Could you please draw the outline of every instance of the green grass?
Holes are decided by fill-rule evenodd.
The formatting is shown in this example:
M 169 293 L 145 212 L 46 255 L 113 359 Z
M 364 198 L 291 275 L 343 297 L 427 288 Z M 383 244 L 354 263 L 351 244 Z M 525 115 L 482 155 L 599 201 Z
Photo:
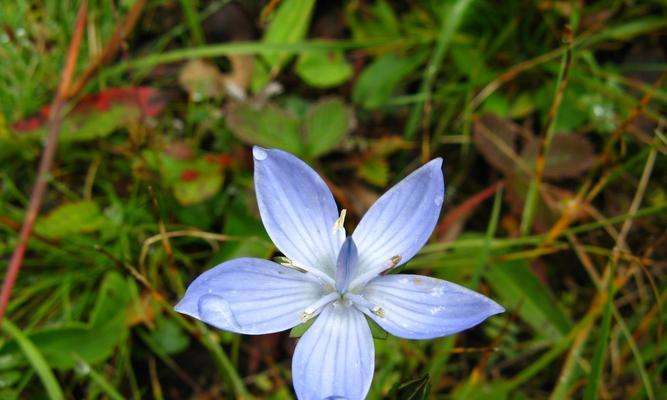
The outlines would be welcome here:
M 374 199 L 429 158 L 443 157 L 448 192 L 440 225 L 430 241 L 402 270 L 446 279 L 484 293 L 507 308 L 507 312 L 463 333 L 429 341 L 376 339 L 376 371 L 369 399 L 568 399 L 660 399 L 667 396 L 663 304 L 666 297 L 667 141 L 664 132 L 667 103 L 665 36 L 667 9 L 663 1 L 600 2 L 450 1 L 394 1 L 298 2 L 216 2 L 168 0 L 146 2 L 139 21 L 115 54 L 69 102 L 47 191 L 3 324 L 0 339 L 0 398 L 102 399 L 185 398 L 292 398 L 290 359 L 296 339 L 284 334 L 252 337 L 223 332 L 175 312 L 173 307 L 195 276 L 221 262 L 240 256 L 270 258 L 277 254 L 260 221 L 253 190 L 251 144 L 289 148 L 328 178 L 339 206 L 346 208 L 349 233 Z M 0 269 L 4 275 L 29 203 L 47 128 L 43 120 L 27 130 L 25 121 L 54 100 L 81 1 L 16 1 L 0 3 Z M 91 1 L 74 79 L 98 58 L 135 1 Z M 282 85 L 277 94 L 266 91 L 270 81 Z M 232 95 L 240 91 L 247 97 L 243 104 Z

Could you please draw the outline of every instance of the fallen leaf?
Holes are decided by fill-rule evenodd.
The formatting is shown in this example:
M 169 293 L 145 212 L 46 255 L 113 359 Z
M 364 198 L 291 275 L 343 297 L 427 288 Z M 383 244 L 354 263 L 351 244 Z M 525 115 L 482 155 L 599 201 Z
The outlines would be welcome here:
M 516 146 L 517 132 L 518 128 L 516 124 L 493 114 L 487 113 L 475 119 L 472 126 L 473 134 L 473 141 L 486 161 L 494 167 L 506 174 L 512 173 L 515 169 L 519 157 L 516 150 Z
M 582 136 L 571 134 L 556 134 L 553 138 L 548 151 L 545 157 L 545 165 L 543 176 L 548 179 L 560 179 L 577 177 L 590 168 L 595 162 L 596 158 L 593 146 L 589 140 Z M 522 158 L 530 165 L 534 165 L 540 145 L 539 140 L 535 139 L 528 142 L 522 152 Z

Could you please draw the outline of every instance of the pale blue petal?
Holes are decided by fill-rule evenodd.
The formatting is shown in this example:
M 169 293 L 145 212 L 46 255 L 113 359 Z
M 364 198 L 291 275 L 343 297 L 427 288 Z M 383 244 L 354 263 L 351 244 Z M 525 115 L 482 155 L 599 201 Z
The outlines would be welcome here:
M 301 323 L 300 316 L 307 307 L 317 301 L 323 295 L 321 285 L 308 275 L 266 260 L 253 258 L 239 258 L 221 264 L 202 274 L 190 284 L 183 298 L 175 307 L 176 311 L 189 315 L 221 329 L 244 334 L 266 334 L 285 330 Z
M 353 307 L 335 303 L 325 308 L 317 319 L 298 342 L 292 362 L 292 374 L 295 391 L 299 400 L 321 400 L 328 397 L 356 400 L 364 399 L 370 387 L 374 370 L 374 345 L 370 329 L 364 315 Z
M 403 264 L 412 258 L 428 240 L 438 220 L 444 197 L 444 179 L 442 171 L 442 159 L 436 158 L 415 171 L 400 182 L 378 199 L 363 217 L 352 236 L 357 246 L 359 254 L 359 266 L 358 275 L 364 277 L 363 281 L 367 281 L 383 270 Z M 356 286 L 361 283 L 355 277 L 352 286 Z
M 332 229 L 338 217 L 338 210 L 332 194 L 320 176 L 311 168 L 302 161 L 289 153 L 279 150 L 254 147 L 254 182 L 259 209 L 263 223 L 270 237 L 281 252 L 294 261 L 310 268 L 316 268 L 328 274 L 332 279 L 335 275 L 336 259 L 344 238 Z
M 411 339 L 429 339 L 452 334 L 473 327 L 493 315 L 504 312 L 504 308 L 492 300 L 480 294 L 458 285 L 443 280 L 417 275 L 396 274 L 377 277 L 368 284 L 362 294 L 371 304 L 383 308 L 383 317 L 363 310 L 384 329 L 395 336 Z
M 358 258 L 357 249 L 352 237 L 348 237 L 342 245 L 337 261 L 337 266 L 335 284 L 336 290 L 340 293 L 345 293 L 352 277 L 353 277 L 358 265 Z

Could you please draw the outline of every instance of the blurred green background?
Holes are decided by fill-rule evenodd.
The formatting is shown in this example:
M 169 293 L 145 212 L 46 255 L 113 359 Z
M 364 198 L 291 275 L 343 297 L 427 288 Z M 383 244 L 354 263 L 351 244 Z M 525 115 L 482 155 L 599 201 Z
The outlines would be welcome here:
M 443 215 L 430 242 L 404 269 L 446 279 L 485 293 L 509 311 L 461 334 L 430 341 L 411 341 L 390 337 L 376 340 L 376 370 L 369 399 L 666 399 L 667 340 L 663 338 L 663 304 L 667 295 L 667 176 L 665 122 L 667 99 L 667 5 L 664 1 L 434 0 L 320 1 L 90 0 L 77 26 L 80 0 L 0 2 L 0 270 L 4 274 L 15 249 L 49 130 L 58 132 L 57 153 L 48 176 L 48 186 L 0 332 L 0 399 L 178 399 L 292 399 L 290 360 L 296 341 L 286 333 L 251 337 L 217 331 L 171 309 L 193 278 L 222 261 L 241 256 L 270 258 L 276 253 L 259 220 L 252 184 L 251 144 L 281 148 L 301 157 L 326 177 L 340 207 L 348 209 L 348 232 L 379 195 L 429 158 L 444 157 L 447 192 Z M 76 56 L 71 82 L 58 95 L 69 47 Z

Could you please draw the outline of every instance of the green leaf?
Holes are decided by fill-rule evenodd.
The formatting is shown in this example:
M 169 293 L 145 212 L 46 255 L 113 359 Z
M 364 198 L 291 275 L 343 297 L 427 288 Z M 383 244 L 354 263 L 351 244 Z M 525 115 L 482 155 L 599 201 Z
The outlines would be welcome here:
M 368 317 L 366 317 L 366 319 L 368 323 L 373 338 L 381 340 L 386 340 L 388 336 L 388 332 L 386 331 L 378 324 L 372 319 Z
M 344 137 L 352 128 L 354 124 L 354 117 L 352 112 L 340 98 L 329 98 L 320 101 L 312 105 L 309 109 L 305 117 L 304 123 L 304 131 L 307 139 L 308 153 L 310 156 L 315 157 L 326 153 L 341 143 Z
M 177 354 L 187 349 L 190 343 L 190 338 L 174 320 L 161 317 L 156 320 L 155 330 L 151 332 L 150 336 L 154 343 L 162 349 L 165 354 Z
M 58 383 L 45 358 L 42 354 L 37 346 L 17 327 L 9 320 L 5 319 L 2 324 L 2 328 L 10 335 L 14 338 L 18 346 L 34 369 L 42 382 L 51 400 L 55 400 L 64 399 L 64 394 Z
M 194 170 L 197 174 L 194 179 L 180 182 L 173 187 L 174 196 L 179 203 L 183 205 L 189 205 L 198 203 L 206 200 L 216 195 L 222 186 L 224 175 L 219 172 L 219 171 L 211 173 L 201 173 L 196 170 Z
M 356 7 L 348 7 L 347 17 L 347 21 L 352 32 L 352 37 L 356 40 L 362 41 L 374 38 L 381 38 L 385 39 L 400 36 L 400 26 L 399 21 L 394 11 L 386 1 L 382 0 L 378 0 L 368 7 L 364 4 Z M 363 6 L 364 10 L 358 10 Z
M 263 37 L 263 42 L 269 44 L 286 44 L 300 42 L 305 38 L 310 22 L 315 3 L 315 0 L 283 0 L 280 4 L 270 24 Z M 271 77 L 276 75 L 289 59 L 290 55 L 285 53 L 275 52 L 264 52 L 262 56 L 265 62 L 263 63 L 259 62 L 255 64 L 252 80 L 252 88 L 255 90 L 261 90 L 268 82 Z M 268 66 L 268 70 L 264 66 Z
M 349 62 L 345 59 L 342 52 L 338 51 L 333 51 L 329 52 L 316 52 L 302 53 L 299 57 L 295 67 L 295 71 L 305 82 L 311 86 L 319 88 L 327 88 L 337 86 L 347 81 L 353 75 L 353 69 Z
M 387 185 L 389 178 L 389 167 L 385 159 L 381 158 L 369 158 L 363 162 L 358 171 L 359 176 L 363 178 L 366 181 L 374 185 L 382 187 Z
M 425 57 L 425 53 L 421 52 L 409 57 L 402 57 L 392 54 L 387 54 L 379 57 L 375 60 L 363 70 L 353 90 L 352 96 L 353 102 L 363 107 L 369 109 L 379 108 L 385 104 L 396 91 L 399 85 L 405 81 L 408 75 L 412 73 L 421 63 Z
M 262 223 L 257 216 L 250 212 L 251 207 L 256 207 L 252 203 L 255 201 L 254 196 L 244 193 L 238 193 L 240 194 L 231 198 L 228 209 L 225 215 L 224 234 L 234 237 L 244 238 L 241 240 L 227 242 L 215 255 L 212 262 L 218 263 L 240 257 L 251 257 L 266 258 L 270 256 L 274 247 Z
M 220 190 L 224 181 L 224 175 L 219 164 L 208 159 L 206 155 L 199 155 L 195 158 L 189 159 L 178 159 L 168 154 L 151 151 L 144 151 L 143 156 L 149 166 L 159 171 L 166 185 L 172 188 L 175 198 L 180 204 L 188 206 L 202 202 L 215 196 Z
M 293 338 L 297 338 L 301 337 L 314 322 L 317 318 L 311 318 L 305 322 L 294 327 L 290 330 L 290 332 L 289 336 Z
M 106 222 L 106 218 L 101 214 L 98 205 L 93 201 L 87 200 L 62 205 L 57 208 L 44 217 L 39 218 L 36 225 L 36 231 L 41 235 L 52 239 L 62 238 L 73 234 L 91 232 L 95 231 L 102 227 Z
M 571 327 L 571 322 L 549 289 L 538 279 L 525 261 L 521 260 L 516 260 L 496 264 L 486 271 L 486 280 L 501 297 L 500 303 L 509 310 L 516 311 L 526 323 L 532 327 L 538 335 L 545 336 L 552 339 L 557 339 L 567 334 Z
M 302 136 L 301 138 L 299 120 L 292 114 L 274 105 L 270 104 L 261 107 L 248 102 L 230 104 L 227 109 L 227 124 L 234 135 L 241 140 L 249 144 L 281 149 L 296 155 L 303 156 Z
M 98 111 L 87 114 L 78 114 L 72 115 L 64 119 L 62 123 L 62 131 L 59 138 L 64 142 L 72 141 L 75 142 L 92 140 L 106 137 L 118 129 L 125 126 L 138 119 L 140 115 L 140 111 L 136 108 L 125 105 L 116 105 L 104 111 Z

